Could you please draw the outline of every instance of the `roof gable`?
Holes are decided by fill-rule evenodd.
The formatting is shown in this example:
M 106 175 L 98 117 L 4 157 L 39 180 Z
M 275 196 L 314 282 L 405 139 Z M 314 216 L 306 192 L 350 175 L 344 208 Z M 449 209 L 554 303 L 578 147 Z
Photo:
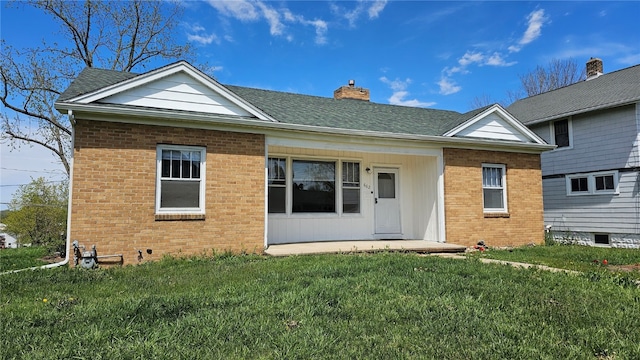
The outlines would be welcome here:
M 500 105 L 496 104 L 486 108 L 473 116 L 471 118 L 444 134 L 444 136 L 449 136 L 473 138 L 497 140 L 544 144 L 545 142 L 506 111 Z
M 102 104 L 123 105 L 133 107 L 162 109 L 247 117 L 274 121 L 273 119 L 208 76 L 196 69 L 186 62 L 182 61 L 147 73 L 128 78 L 122 81 L 70 98 L 64 101 L 82 104 Z

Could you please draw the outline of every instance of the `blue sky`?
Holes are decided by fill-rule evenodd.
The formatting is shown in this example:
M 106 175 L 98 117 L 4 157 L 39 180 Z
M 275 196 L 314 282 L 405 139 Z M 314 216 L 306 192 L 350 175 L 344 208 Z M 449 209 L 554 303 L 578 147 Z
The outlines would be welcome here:
M 591 56 L 603 59 L 605 73 L 640 63 L 640 33 L 637 20 L 640 13 L 640 1 L 579 2 L 517 1 L 511 2 L 349 1 L 188 1 L 176 38 L 180 41 L 189 41 L 195 46 L 198 63 L 207 64 L 221 83 L 329 97 L 335 89 L 354 79 L 357 86 L 370 89 L 372 102 L 463 111 L 469 111 L 475 97 L 488 97 L 497 102 L 505 100 L 509 91 L 520 87 L 518 76 L 553 59 L 574 59 L 581 67 Z M 44 176 L 55 180 L 63 167 L 45 152 L 27 146 L 11 152 L 2 144 L 1 202 L 7 202 L 16 188 L 8 185 L 28 183 L 31 177 Z M 13 45 L 35 46 L 43 39 L 56 41 L 56 26 L 51 20 L 28 8 L 9 8 L 2 3 L 2 39 Z M 165 61 L 156 61 L 151 67 L 166 65 Z

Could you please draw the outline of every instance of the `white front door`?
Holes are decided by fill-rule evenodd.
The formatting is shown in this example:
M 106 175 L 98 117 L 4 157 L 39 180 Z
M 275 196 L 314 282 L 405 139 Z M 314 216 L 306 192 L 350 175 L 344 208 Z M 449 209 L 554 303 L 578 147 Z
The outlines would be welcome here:
M 374 195 L 375 231 L 376 235 L 381 235 L 385 237 L 395 238 L 401 235 L 400 207 L 399 194 L 399 169 L 379 168 L 374 168 Z

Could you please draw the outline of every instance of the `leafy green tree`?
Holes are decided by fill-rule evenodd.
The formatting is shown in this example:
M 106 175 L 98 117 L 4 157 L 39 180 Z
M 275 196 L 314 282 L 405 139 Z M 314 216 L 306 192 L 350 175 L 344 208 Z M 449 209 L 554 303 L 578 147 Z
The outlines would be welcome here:
M 66 229 L 68 194 L 68 187 L 66 182 L 48 182 L 45 178 L 41 177 L 31 181 L 29 184 L 19 187 L 9 205 L 10 212 L 3 220 L 6 226 L 6 231 L 16 236 L 19 242 L 23 244 L 30 243 L 35 246 L 46 246 L 52 251 L 64 251 L 65 242 L 64 237 Z

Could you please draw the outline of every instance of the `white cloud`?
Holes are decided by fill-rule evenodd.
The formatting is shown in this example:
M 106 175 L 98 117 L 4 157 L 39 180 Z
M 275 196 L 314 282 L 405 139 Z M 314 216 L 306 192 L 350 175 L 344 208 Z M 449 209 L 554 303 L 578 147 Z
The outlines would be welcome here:
M 391 96 L 388 100 L 390 104 L 395 105 L 414 107 L 427 107 L 432 106 L 436 104 L 435 102 L 423 102 L 416 99 L 409 100 L 405 99 L 409 94 L 409 92 L 405 90 L 412 81 L 408 78 L 405 80 L 396 79 L 394 80 L 390 80 L 383 76 L 379 80 L 386 84 L 393 90 L 393 94 Z
M 543 24 L 547 22 L 548 18 L 545 16 L 544 9 L 540 9 L 533 12 L 529 14 L 528 19 L 528 27 L 519 43 L 521 45 L 525 45 L 535 40 L 541 35 L 541 31 Z
M 249 2 L 245 0 L 233 1 L 225 1 L 209 0 L 209 4 L 217 10 L 221 15 L 233 18 L 242 21 L 266 21 L 269 25 L 269 31 L 272 36 L 282 36 L 289 42 L 293 41 L 294 37 L 293 33 L 288 29 L 288 25 L 300 25 L 313 27 L 315 30 L 315 43 L 319 45 L 327 44 L 328 23 L 322 19 L 308 20 L 301 15 L 295 14 L 286 8 L 277 9 L 271 6 L 268 2 L 262 1 Z
M 361 15 L 366 12 L 370 20 L 378 18 L 385 7 L 387 3 L 387 0 L 367 1 L 359 0 L 353 9 L 349 10 L 334 3 L 331 4 L 330 7 L 334 14 L 347 20 L 350 27 L 355 27 L 356 24 Z
M 477 63 L 481 62 L 484 58 L 484 57 L 485 56 L 480 53 L 467 51 L 463 56 L 463 57 L 458 60 L 458 63 L 463 67 L 465 67 L 473 63 Z
M 635 53 L 637 54 L 631 54 L 618 59 L 618 62 L 625 65 L 635 65 L 640 63 L 640 53 Z
M 527 45 L 541 36 L 542 26 L 549 21 L 545 14 L 544 9 L 540 9 L 532 12 L 527 16 L 527 20 L 528 24 L 527 28 L 522 37 L 518 42 L 518 45 L 512 45 L 508 48 L 510 52 L 517 52 L 521 50 L 522 46 Z
M 282 35 L 284 30 L 284 25 L 280 21 L 280 14 L 274 9 L 268 6 L 261 2 L 257 2 L 256 4 L 260 9 L 264 17 L 270 26 L 270 35 Z
M 253 2 L 243 0 L 229 1 L 209 0 L 208 3 L 222 14 L 226 16 L 230 16 L 243 21 L 253 21 L 258 20 L 260 16 Z
M 195 42 L 203 45 L 207 45 L 210 44 L 215 41 L 217 43 L 221 43 L 215 34 L 204 35 L 192 34 L 187 34 L 187 37 L 188 41 Z
M 328 30 L 328 27 L 326 22 L 322 20 L 316 20 L 308 22 L 309 24 L 315 27 L 316 34 L 315 43 L 321 45 L 326 44 L 327 42 L 326 34 Z
M 372 5 L 369 7 L 368 11 L 369 19 L 374 19 L 379 17 L 379 15 L 385 7 L 387 2 L 386 0 L 382 0 L 378 1 L 374 1 Z
M 439 93 L 443 95 L 450 95 L 459 92 L 462 88 L 459 86 L 452 80 L 444 76 L 443 76 L 437 84 L 439 85 L 440 89 Z
M 486 59 L 485 63 L 486 65 L 495 66 L 499 66 L 504 67 L 511 66 L 517 63 L 518 62 L 512 61 L 514 62 L 506 62 L 502 56 L 502 55 L 497 52 L 495 52 L 487 58 Z

